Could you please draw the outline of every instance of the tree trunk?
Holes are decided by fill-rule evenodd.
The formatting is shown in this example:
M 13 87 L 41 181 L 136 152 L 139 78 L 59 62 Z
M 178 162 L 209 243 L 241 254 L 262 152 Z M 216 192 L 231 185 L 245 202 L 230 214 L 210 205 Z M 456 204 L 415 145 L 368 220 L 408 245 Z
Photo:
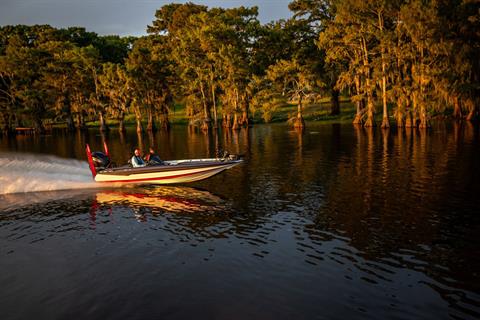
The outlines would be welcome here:
M 11 114 L 10 117 L 9 121 L 10 125 L 10 127 L 12 130 L 18 126 L 19 124 L 19 120 L 17 115 L 15 114 Z
M 453 100 L 454 109 L 453 114 L 453 118 L 456 119 L 460 119 L 463 117 L 462 112 L 460 101 L 461 100 L 457 97 L 459 96 L 455 96 Z
M 469 112 L 466 118 L 467 121 L 474 121 L 476 117 L 475 118 L 475 113 L 473 110 Z
M 240 121 L 240 124 L 245 127 L 248 127 L 249 126 L 248 113 L 245 111 L 242 112 L 242 117 Z
M 242 126 L 248 127 L 249 123 L 248 114 L 249 104 L 245 95 L 243 95 L 242 102 L 242 117 L 240 122 Z
M 407 111 L 405 122 L 405 127 L 407 128 L 411 128 L 416 127 L 416 122 L 414 116 L 412 115 L 412 111 Z
M 231 128 L 232 126 L 231 115 L 232 114 L 228 113 L 225 118 L 225 128 Z
M 401 128 L 405 126 L 404 116 L 402 111 L 397 111 L 396 116 L 396 123 L 397 127 Z
M 373 98 L 371 95 L 371 93 L 368 94 L 367 103 L 367 119 L 364 124 L 365 127 L 374 127 L 376 126 L 375 117 L 375 112 L 374 107 Z
M 14 121 L 13 123 L 14 116 L 13 114 L 9 114 L 7 118 L 6 126 L 7 132 L 7 134 L 12 133 L 13 129 Z
M 86 128 L 83 115 L 80 113 L 76 116 L 76 120 L 75 124 L 76 130 L 85 130 Z
M 356 113 L 355 117 L 353 121 L 353 124 L 358 125 L 362 124 L 363 120 L 363 113 L 365 105 L 364 104 L 364 100 L 362 99 L 358 99 L 360 100 L 356 101 Z M 355 86 L 357 95 L 360 95 L 360 78 L 357 76 L 355 76 Z
M 363 121 L 362 119 L 363 113 L 362 115 L 362 110 L 360 108 L 360 101 L 358 101 L 357 103 L 356 101 L 357 109 L 356 114 L 354 118 L 353 123 L 355 125 L 361 125 Z
M 234 113 L 233 118 L 232 129 L 234 130 L 238 130 L 239 128 L 238 114 L 237 114 L 239 107 L 238 108 L 239 102 L 239 98 L 238 89 L 234 89 L 233 107 Z
M 222 127 L 225 128 L 226 128 L 227 124 L 226 116 L 227 115 L 223 114 L 222 119 Z
M 339 97 L 340 93 L 339 90 L 332 88 L 331 90 L 331 94 L 330 98 L 331 102 L 331 110 L 330 115 L 339 115 L 340 113 L 340 106 Z
M 386 70 L 385 53 L 385 49 L 386 48 L 382 47 L 381 52 L 382 75 L 382 94 L 383 114 L 383 118 L 381 126 L 381 128 L 389 128 L 390 126 L 388 115 L 387 103 L 386 86 Z M 378 12 L 379 27 L 382 33 L 383 33 L 384 25 L 384 21 L 383 16 L 381 11 Z
M 15 128 L 24 126 L 22 120 L 23 119 L 20 119 L 17 115 L 13 114 L 12 116 L 13 118 L 12 125 L 13 123 L 12 128 Z
M 45 128 L 41 119 L 37 116 L 35 116 L 34 121 L 34 126 L 35 132 L 42 134 L 45 133 Z
M 368 51 L 366 39 L 362 37 L 362 45 L 364 54 L 363 55 L 363 64 L 365 68 L 366 72 L 365 80 L 366 80 L 367 103 L 367 119 L 363 126 L 367 127 L 375 127 L 376 125 L 374 115 L 375 117 L 375 110 L 374 106 L 372 90 L 371 86 L 370 71 L 368 56 Z
M 299 101 L 297 108 L 297 116 L 294 123 L 294 128 L 302 129 L 305 128 L 305 123 L 302 114 L 302 97 L 300 94 Z
M 420 115 L 420 119 L 419 128 L 425 129 L 430 127 L 430 125 L 426 114 L 425 113 L 421 113 Z
M 168 113 L 162 113 L 160 116 L 159 123 L 160 121 L 160 128 L 164 130 L 168 130 L 170 127 L 168 116 Z
M 3 125 L 1 129 L 3 134 L 8 134 L 10 131 L 10 125 L 9 116 L 5 113 L 0 113 L 0 114 L 2 117 L 2 119 Z
M 417 94 L 418 93 L 414 92 L 412 94 L 412 106 L 413 106 L 411 114 L 410 112 L 411 120 L 411 126 L 413 127 L 417 127 L 418 123 L 417 122 L 418 104 Z
M 381 128 L 389 128 L 390 126 L 388 114 L 387 102 L 386 89 L 386 77 L 387 76 L 383 75 L 382 80 L 382 93 L 383 113 L 383 118 Z M 382 61 L 382 69 L 385 69 L 384 63 Z
M 235 112 L 234 115 L 233 123 L 232 128 L 234 130 L 238 130 L 240 129 L 240 125 L 239 124 L 237 112 Z
M 154 118 L 152 107 L 151 106 L 148 110 L 148 116 L 147 114 L 148 119 L 147 124 L 147 131 L 155 132 L 157 128 L 156 127 L 155 123 Z
M 201 130 L 204 131 L 209 131 L 211 126 L 210 110 L 209 110 L 204 92 L 203 88 L 203 84 L 201 87 L 202 97 L 203 95 L 204 113 L 204 118 L 201 126 Z
M 109 130 L 109 127 L 108 127 L 104 118 L 103 112 L 100 112 L 99 115 L 100 127 L 100 131 L 105 132 Z
M 124 119 L 119 119 L 119 126 L 118 128 L 119 132 L 124 132 L 126 131 L 124 123 Z
M 75 131 L 75 126 L 73 117 L 71 113 L 70 112 L 67 116 L 67 131 L 71 132 Z
M 126 131 L 124 123 L 124 113 L 122 112 L 120 112 L 119 119 L 119 126 L 118 130 L 121 132 L 125 132 Z
M 426 107 L 425 107 L 424 103 L 422 103 L 420 109 L 420 119 L 419 128 L 421 128 L 426 129 L 424 128 L 429 128 L 430 126 L 428 118 L 426 111 Z
M 136 130 L 138 133 L 142 133 L 143 131 L 143 126 L 140 118 L 138 117 L 136 117 Z
M 142 132 L 138 132 L 137 130 L 137 146 L 140 150 L 141 152 L 144 150 L 143 146 L 144 148 L 143 140 L 143 136 Z
M 203 83 L 201 81 L 200 83 L 200 88 L 202 96 L 202 100 L 204 109 L 204 119 L 202 125 L 202 130 L 208 130 L 208 129 L 210 126 L 210 110 L 209 110 L 206 98 L 205 91 L 203 87 Z
M 211 126 L 211 122 L 209 118 L 205 118 L 202 123 L 201 128 L 201 130 L 205 131 L 209 131 Z
M 212 81 L 212 95 L 213 107 L 214 119 L 213 128 L 218 128 L 217 110 L 216 102 L 215 87 Z
M 466 118 L 467 121 L 474 121 L 478 119 L 479 115 L 479 109 L 475 102 L 470 99 L 468 99 L 465 103 L 466 106 L 469 111 L 469 112 Z
M 389 122 L 388 116 L 386 117 L 384 116 L 382 121 L 381 128 L 384 128 L 385 129 L 390 127 L 390 123 Z
M 420 117 L 419 128 L 425 128 L 423 129 L 430 127 L 430 125 L 427 116 L 425 103 L 424 86 L 424 50 L 422 46 L 420 49 L 420 97 L 419 101 L 420 107 L 420 111 L 419 115 Z
M 67 94 L 64 92 L 62 96 L 59 100 L 58 102 L 61 106 L 61 109 L 64 116 L 66 120 L 67 130 L 67 131 L 71 132 L 75 131 L 74 118 L 73 120 L 72 111 L 72 105 L 70 100 Z
M 402 98 L 400 99 L 399 97 L 399 100 L 396 112 L 395 111 L 396 126 L 400 128 L 405 127 L 405 110 L 409 109 L 408 108 L 407 105 L 408 103 L 403 104 L 404 99 Z

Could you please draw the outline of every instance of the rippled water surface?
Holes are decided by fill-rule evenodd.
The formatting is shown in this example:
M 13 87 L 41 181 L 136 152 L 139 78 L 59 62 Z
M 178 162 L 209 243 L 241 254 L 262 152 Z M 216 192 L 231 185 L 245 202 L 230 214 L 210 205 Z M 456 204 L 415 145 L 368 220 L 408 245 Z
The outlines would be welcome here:
M 3 192 L 0 196 L 0 311 L 4 319 L 296 319 L 480 319 L 480 152 L 479 129 L 475 125 L 440 124 L 428 131 L 370 131 L 339 124 L 310 124 L 305 132 L 296 132 L 283 125 L 261 125 L 239 131 L 208 135 L 176 126 L 168 133 L 139 136 L 132 130 L 121 136 L 115 131 L 103 138 L 97 133 L 0 138 L 1 183 Z M 153 145 L 164 159 L 213 157 L 217 148 L 244 155 L 246 163 L 207 180 L 187 185 L 167 186 L 92 187 L 86 178 L 89 173 L 84 160 L 84 143 L 89 142 L 93 149 L 101 149 L 102 139 L 108 141 L 114 162 L 124 163 L 137 144 L 145 149 Z M 77 186 L 71 190 L 62 190 L 66 185 Z M 25 193 L 30 189 L 51 191 Z M 7 194 L 7 187 L 20 192 Z

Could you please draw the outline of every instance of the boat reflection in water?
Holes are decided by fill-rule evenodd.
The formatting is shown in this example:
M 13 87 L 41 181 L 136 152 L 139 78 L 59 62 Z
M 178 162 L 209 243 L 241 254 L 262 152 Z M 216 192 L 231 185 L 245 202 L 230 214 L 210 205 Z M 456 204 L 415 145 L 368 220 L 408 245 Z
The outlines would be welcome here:
M 108 208 L 109 213 L 124 208 L 132 209 L 138 221 L 146 221 L 148 213 L 154 216 L 165 213 L 183 214 L 200 213 L 209 213 L 222 211 L 226 209 L 226 205 L 225 201 L 207 191 L 197 189 L 188 187 L 165 187 L 158 187 L 112 190 L 97 192 L 91 208 L 91 213 L 92 219 L 95 219 L 97 212 L 101 209 Z
M 189 217 L 192 213 L 200 213 L 204 216 L 227 211 L 228 206 L 226 201 L 207 191 L 189 187 L 173 186 L 150 186 L 148 187 L 136 187 L 116 189 L 85 189 L 8 194 L 0 195 L 0 211 L 5 214 L 1 219 L 20 219 L 29 215 L 52 216 L 53 219 L 80 214 L 86 210 L 90 212 L 90 220 L 95 221 L 98 215 L 104 211 L 109 214 L 124 214 L 125 209 L 132 210 L 138 221 L 146 221 L 147 215 L 158 216 L 162 214 L 182 214 Z M 35 214 L 30 210 L 35 208 Z M 196 216 L 197 220 L 202 218 Z

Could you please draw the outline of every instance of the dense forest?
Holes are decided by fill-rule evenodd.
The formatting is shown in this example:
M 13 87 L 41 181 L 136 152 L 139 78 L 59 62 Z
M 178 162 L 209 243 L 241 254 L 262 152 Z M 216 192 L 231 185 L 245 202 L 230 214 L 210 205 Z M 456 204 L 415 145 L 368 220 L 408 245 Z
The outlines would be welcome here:
M 427 128 L 433 116 L 445 116 L 472 121 L 480 117 L 480 3 L 475 0 L 295 0 L 288 5 L 293 14 L 292 18 L 263 24 L 258 20 L 258 8 L 211 8 L 191 3 L 166 5 L 157 10 L 145 37 L 101 36 L 80 27 L 60 29 L 45 25 L 0 27 L 0 125 L 3 132 L 12 132 L 16 127 L 29 126 L 42 133 L 46 124 L 61 124 L 69 130 L 84 129 L 87 122 L 98 121 L 101 130 L 108 130 L 108 122 L 114 120 L 120 130 L 125 130 L 125 118 L 134 119 L 138 131 L 168 129 L 172 112 L 177 108 L 184 108 L 189 124 L 207 130 L 221 126 L 233 129 L 248 125 L 255 113 L 268 122 L 280 106 L 290 106 L 292 110 L 291 124 L 297 127 L 305 126 L 302 114 L 304 106 L 328 98 L 332 116 L 340 113 L 340 97 L 346 97 L 355 107 L 353 123 L 369 127 L 379 124 L 385 128 L 390 126 Z

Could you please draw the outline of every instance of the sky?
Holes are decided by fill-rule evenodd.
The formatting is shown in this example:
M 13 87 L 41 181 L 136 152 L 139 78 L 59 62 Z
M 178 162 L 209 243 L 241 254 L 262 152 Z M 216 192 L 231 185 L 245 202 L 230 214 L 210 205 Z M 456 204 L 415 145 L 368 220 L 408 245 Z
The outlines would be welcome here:
M 80 26 L 102 35 L 113 34 L 124 36 L 129 35 L 138 36 L 146 34 L 146 28 L 154 19 L 155 10 L 168 3 L 184 3 L 189 1 L 175 0 L 0 0 L 0 25 L 33 24 L 47 24 L 58 27 Z M 288 9 L 288 4 L 291 0 L 189 0 L 194 3 L 215 7 L 259 6 L 259 20 L 264 23 L 283 18 L 288 18 L 292 15 Z

